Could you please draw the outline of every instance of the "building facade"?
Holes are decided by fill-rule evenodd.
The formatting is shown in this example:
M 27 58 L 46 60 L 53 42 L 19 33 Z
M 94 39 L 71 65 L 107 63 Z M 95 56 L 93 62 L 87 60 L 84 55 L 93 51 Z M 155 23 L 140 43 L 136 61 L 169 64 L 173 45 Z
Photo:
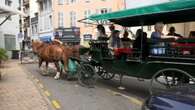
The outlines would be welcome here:
M 11 50 L 14 50 L 19 49 L 19 35 L 18 37 L 20 27 L 19 24 L 19 15 L 14 15 L 12 16 L 4 23 L 0 26 L 0 48 L 5 48 L 8 52 L 9 53 L 7 54 L 11 54 Z M 6 6 L 12 9 L 13 9 L 17 10 L 19 6 L 19 1 L 17 0 L 1 0 L 0 3 L 2 6 Z M 0 20 L 1 23 L 4 19 L 5 21 L 5 17 L 1 17 Z M 10 56 L 12 55 L 9 55 Z
M 31 27 L 30 25 L 31 34 L 30 32 L 31 39 L 38 39 L 38 31 L 39 33 L 38 28 L 38 12 L 37 14 L 36 12 L 34 17 L 31 17 L 30 22 L 31 20 Z
M 24 40 L 25 40 L 29 38 L 30 38 L 30 0 L 22 0 L 23 4 L 22 2 L 22 7 L 25 14 L 26 12 L 27 16 L 23 18 L 23 28 L 22 32 L 23 30 Z
M 52 19 L 54 15 L 53 12 L 53 7 L 52 5 L 54 0 L 37 0 L 38 4 L 38 19 L 39 17 L 38 22 L 38 36 L 40 37 L 49 36 L 53 37 L 54 30 L 53 21 Z
M 84 24 L 77 21 L 80 20 L 94 14 L 98 14 L 111 12 L 120 10 L 124 9 L 125 3 L 124 5 L 124 0 L 38 0 L 39 4 L 39 35 L 40 37 L 45 36 L 53 36 L 56 29 L 61 28 L 79 27 L 80 29 L 81 44 L 82 42 L 83 44 L 83 36 L 87 34 L 90 34 L 95 38 L 97 32 L 96 30 L 96 26 L 94 25 Z
M 39 33 L 38 24 L 38 4 L 37 0 L 32 0 L 28 1 L 30 2 L 30 35 L 31 39 L 38 39 L 38 31 Z

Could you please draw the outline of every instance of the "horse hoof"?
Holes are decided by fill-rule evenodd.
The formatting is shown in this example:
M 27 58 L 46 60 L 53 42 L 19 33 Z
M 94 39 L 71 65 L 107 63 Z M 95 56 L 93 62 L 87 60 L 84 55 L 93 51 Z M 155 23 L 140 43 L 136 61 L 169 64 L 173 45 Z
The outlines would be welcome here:
M 55 76 L 54 79 L 57 80 L 61 77 L 58 76 Z

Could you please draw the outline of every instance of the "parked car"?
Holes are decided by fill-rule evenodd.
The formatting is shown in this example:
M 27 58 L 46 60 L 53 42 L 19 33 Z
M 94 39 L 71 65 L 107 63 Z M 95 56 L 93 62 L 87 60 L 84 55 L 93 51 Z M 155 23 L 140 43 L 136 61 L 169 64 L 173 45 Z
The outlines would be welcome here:
M 195 85 L 191 85 L 183 87 L 171 88 L 171 89 L 167 91 L 163 91 L 156 93 L 155 93 L 148 98 L 145 102 L 142 107 L 142 110 L 195 110 Z

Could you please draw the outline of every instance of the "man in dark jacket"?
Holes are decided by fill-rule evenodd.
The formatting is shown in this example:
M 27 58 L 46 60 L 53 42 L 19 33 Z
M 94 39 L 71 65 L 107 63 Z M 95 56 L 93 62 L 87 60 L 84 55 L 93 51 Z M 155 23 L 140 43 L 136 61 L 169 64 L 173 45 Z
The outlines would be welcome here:
M 181 38 L 184 37 L 179 34 L 175 33 L 175 28 L 174 27 L 170 27 L 169 32 L 167 35 L 169 36 L 173 36 Z

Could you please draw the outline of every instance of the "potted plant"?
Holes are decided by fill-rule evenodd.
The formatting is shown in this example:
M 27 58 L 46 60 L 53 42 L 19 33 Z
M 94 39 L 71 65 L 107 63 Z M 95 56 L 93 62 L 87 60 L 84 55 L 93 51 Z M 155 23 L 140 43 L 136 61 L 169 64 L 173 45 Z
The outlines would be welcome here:
M 6 50 L 1 48 L 0 49 L 0 66 L 1 68 L 2 61 L 9 59 L 8 58 L 7 53 L 6 55 Z M 0 72 L 0 80 L 1 78 L 1 70 Z

